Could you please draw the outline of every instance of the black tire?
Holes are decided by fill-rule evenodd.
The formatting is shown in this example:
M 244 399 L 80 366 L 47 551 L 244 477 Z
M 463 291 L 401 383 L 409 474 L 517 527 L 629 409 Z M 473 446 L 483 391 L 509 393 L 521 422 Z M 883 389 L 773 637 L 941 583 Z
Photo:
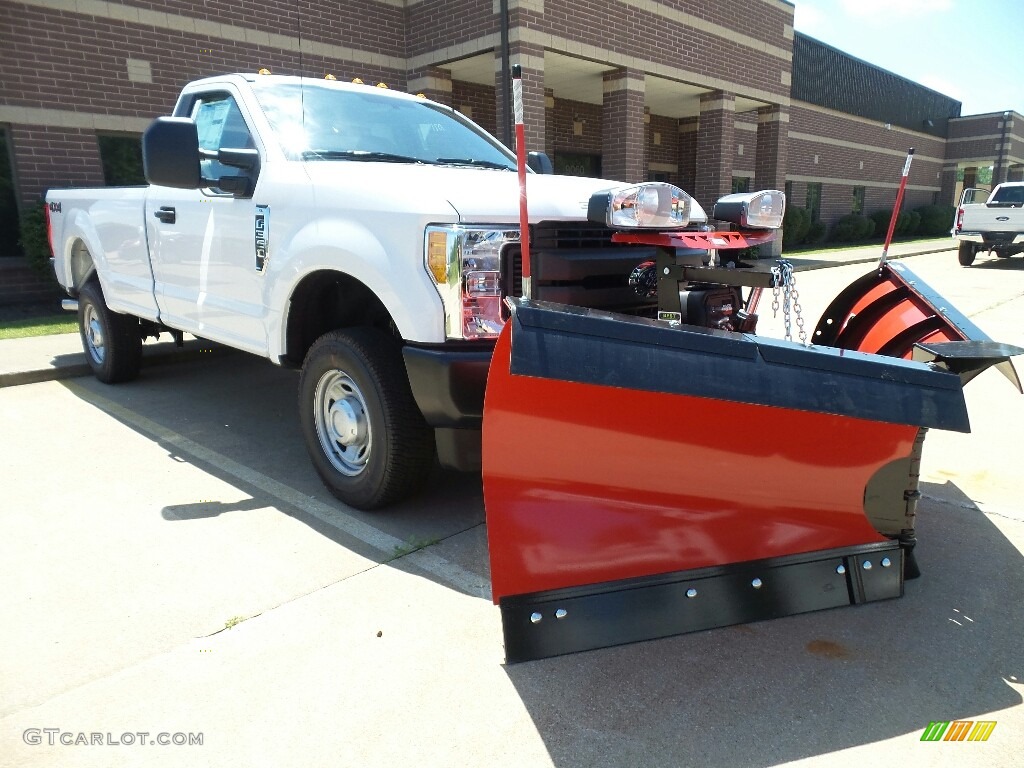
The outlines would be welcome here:
M 384 333 L 367 327 L 329 332 L 316 341 L 305 357 L 299 384 L 299 414 L 307 449 L 319 475 L 332 494 L 348 505 L 363 510 L 377 509 L 410 497 L 422 488 L 434 463 L 434 436 L 414 401 L 398 342 Z
M 970 266 L 974 263 L 976 255 L 976 247 L 974 243 L 969 241 L 960 241 L 958 249 L 958 258 L 960 265 L 965 267 Z
M 95 377 L 102 382 L 111 384 L 129 381 L 137 377 L 141 368 L 142 338 L 138 317 L 114 312 L 107 307 L 99 282 L 92 280 L 80 290 L 78 314 L 80 334 L 86 359 Z

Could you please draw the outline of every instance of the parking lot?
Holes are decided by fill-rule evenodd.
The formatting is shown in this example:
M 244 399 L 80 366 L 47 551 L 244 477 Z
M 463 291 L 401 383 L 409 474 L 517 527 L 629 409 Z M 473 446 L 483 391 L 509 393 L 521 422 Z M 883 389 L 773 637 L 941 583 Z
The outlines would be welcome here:
M 424 496 L 375 515 L 344 508 L 326 492 L 309 463 L 296 419 L 296 374 L 242 353 L 222 352 L 176 364 L 145 368 L 138 382 L 111 388 L 85 377 L 0 389 L 0 463 L 4 479 L 0 525 L 0 572 L 6 596 L 0 604 L 0 766 L 228 765 L 451 766 L 736 766 L 873 764 L 1010 766 L 1017 764 L 1024 723 L 1024 482 L 1021 478 L 1024 399 L 996 371 L 988 371 L 967 388 L 973 434 L 931 432 L 925 444 L 917 553 L 924 576 L 907 584 L 904 598 L 511 666 L 504 665 L 499 614 L 490 601 L 484 516 L 479 477 L 436 471 Z M 908 264 L 995 339 L 1024 346 L 1024 259 L 980 260 L 966 271 L 949 252 L 908 259 Z M 871 267 L 860 264 L 797 274 L 804 314 L 810 327 L 839 288 Z M 923 729 L 936 720 L 997 721 L 985 743 L 920 742 Z M 158 734 L 201 734 L 202 743 L 160 744 Z M 782 333 L 765 297 L 761 332 Z

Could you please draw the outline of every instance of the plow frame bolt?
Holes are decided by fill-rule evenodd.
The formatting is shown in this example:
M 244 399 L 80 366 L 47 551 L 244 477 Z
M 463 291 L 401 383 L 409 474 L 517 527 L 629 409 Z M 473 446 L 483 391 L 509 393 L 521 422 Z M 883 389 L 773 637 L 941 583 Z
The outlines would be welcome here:
M 693 598 L 697 596 L 697 590 L 694 588 L 689 588 L 686 592 L 686 597 L 689 598 Z
M 891 562 L 890 558 L 886 557 L 884 557 L 881 561 L 881 563 L 882 567 L 887 568 L 891 566 Z
M 560 608 L 555 611 L 555 619 L 564 619 L 567 615 L 567 610 Z
M 530 621 L 535 624 L 540 622 L 543 617 L 541 613 L 537 612 L 533 612 L 530 616 Z
M 762 580 L 759 578 L 754 578 L 751 583 L 751 586 L 755 589 L 760 589 L 763 584 Z
M 871 570 L 873 566 L 871 561 L 869 560 L 865 560 L 862 565 L 863 569 L 866 570 Z
M 846 573 L 846 569 L 845 565 L 840 564 L 836 569 L 836 573 L 840 575 L 844 575 Z

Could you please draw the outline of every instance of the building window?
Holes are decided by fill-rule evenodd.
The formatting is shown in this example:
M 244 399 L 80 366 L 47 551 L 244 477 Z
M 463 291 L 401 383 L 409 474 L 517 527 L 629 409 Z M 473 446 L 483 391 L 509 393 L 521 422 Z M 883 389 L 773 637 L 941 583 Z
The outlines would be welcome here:
M 865 191 L 865 187 L 862 186 L 853 187 L 853 200 L 851 213 L 861 215 L 864 211 Z
M 750 191 L 750 183 L 751 179 L 748 177 L 742 177 L 734 176 L 732 179 L 732 193 L 746 193 Z
M 555 173 L 561 175 L 601 178 L 601 156 L 588 154 L 556 152 L 553 164 Z
M 10 149 L 8 143 L 8 133 L 0 127 L 0 257 L 15 255 L 18 251 L 19 231 L 20 224 L 13 175 Z
M 788 204 L 791 199 L 793 194 L 793 181 L 786 181 L 784 184 L 784 193 Z
M 111 186 L 141 185 L 146 183 L 144 176 L 140 136 L 99 135 L 97 138 L 105 184 Z
M 648 175 L 648 181 L 655 182 L 669 182 L 669 175 L 667 172 L 655 171 L 651 171 Z
M 806 208 L 810 216 L 812 222 L 818 221 L 820 217 L 821 197 L 822 187 L 821 183 L 808 183 L 806 195 Z

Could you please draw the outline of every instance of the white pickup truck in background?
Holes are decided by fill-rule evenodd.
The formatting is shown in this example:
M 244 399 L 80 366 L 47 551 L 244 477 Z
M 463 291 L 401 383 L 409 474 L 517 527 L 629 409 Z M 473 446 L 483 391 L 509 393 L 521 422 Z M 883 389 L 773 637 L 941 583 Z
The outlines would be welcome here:
M 952 234 L 959 241 L 958 252 L 959 264 L 970 267 L 979 252 L 987 251 L 1001 258 L 1008 258 L 1013 255 L 1024 252 L 1024 182 L 1006 182 L 996 186 L 984 203 L 973 203 L 981 190 L 971 188 L 964 190 L 956 215 Z
M 143 338 L 169 331 L 179 342 L 184 331 L 300 369 L 299 408 L 303 432 L 314 466 L 334 495 L 352 506 L 371 510 L 415 493 L 435 463 L 462 469 L 479 468 L 480 428 L 487 371 L 495 340 L 508 314 L 503 297 L 520 291 L 519 192 L 514 154 L 461 114 L 425 99 L 369 86 L 280 76 L 235 74 L 199 80 L 184 87 L 172 116 L 155 120 L 142 139 L 148 187 L 50 190 L 46 198 L 56 277 L 77 304 L 83 346 L 96 377 L 111 384 L 138 376 Z M 528 178 L 535 299 L 636 314 L 657 308 L 628 285 L 631 270 L 652 255 L 652 248 L 611 243 L 612 229 L 587 220 L 588 201 L 596 192 L 626 186 L 617 182 L 531 173 Z M 691 228 L 706 228 L 707 216 L 694 200 L 688 215 Z M 550 160 L 535 154 L 531 164 L 550 173 Z

